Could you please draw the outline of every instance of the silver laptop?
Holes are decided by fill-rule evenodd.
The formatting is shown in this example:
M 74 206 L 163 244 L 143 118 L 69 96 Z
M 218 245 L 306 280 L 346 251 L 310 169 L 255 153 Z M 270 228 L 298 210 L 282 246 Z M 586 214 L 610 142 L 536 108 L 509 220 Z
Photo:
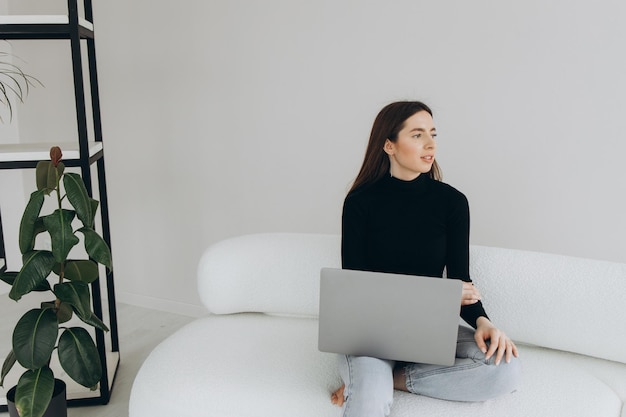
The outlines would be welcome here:
M 319 351 L 412 362 L 434 364 L 450 366 L 454 363 L 459 322 L 462 288 L 462 281 L 458 280 L 328 268 L 323 268 L 321 272 L 319 322 Z

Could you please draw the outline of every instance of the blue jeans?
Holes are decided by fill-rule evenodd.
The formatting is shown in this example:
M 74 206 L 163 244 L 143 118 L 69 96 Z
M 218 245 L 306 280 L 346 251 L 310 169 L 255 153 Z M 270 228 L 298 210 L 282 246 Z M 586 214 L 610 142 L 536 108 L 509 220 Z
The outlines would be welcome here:
M 339 371 L 345 384 L 343 417 L 380 417 L 389 415 L 393 401 L 393 392 L 394 384 L 393 375 L 394 369 L 403 373 L 406 380 L 406 388 L 412 393 L 446 400 L 461 401 L 483 401 L 515 391 L 521 381 L 521 367 L 518 359 L 514 357 L 508 365 L 504 360 L 496 367 L 495 356 L 486 361 L 485 356 L 479 349 L 475 342 L 473 329 L 460 326 L 457 341 L 456 360 L 453 366 L 445 366 L 415 363 L 397 362 L 368 357 L 360 357 L 345 355 L 339 355 Z

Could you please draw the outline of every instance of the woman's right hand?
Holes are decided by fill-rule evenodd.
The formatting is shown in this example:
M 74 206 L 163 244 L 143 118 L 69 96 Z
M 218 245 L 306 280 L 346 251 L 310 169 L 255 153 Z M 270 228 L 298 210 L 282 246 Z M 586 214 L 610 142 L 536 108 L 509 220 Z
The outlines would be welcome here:
M 461 306 L 475 304 L 482 298 L 477 288 L 470 282 L 463 282 L 463 286 L 461 302 Z

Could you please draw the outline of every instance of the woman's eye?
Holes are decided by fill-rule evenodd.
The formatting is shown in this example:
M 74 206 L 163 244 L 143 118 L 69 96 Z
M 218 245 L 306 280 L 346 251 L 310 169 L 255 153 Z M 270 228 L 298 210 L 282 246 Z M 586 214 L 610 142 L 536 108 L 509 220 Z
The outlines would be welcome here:
M 417 139 L 421 138 L 421 134 L 416 134 L 412 136 L 413 138 Z

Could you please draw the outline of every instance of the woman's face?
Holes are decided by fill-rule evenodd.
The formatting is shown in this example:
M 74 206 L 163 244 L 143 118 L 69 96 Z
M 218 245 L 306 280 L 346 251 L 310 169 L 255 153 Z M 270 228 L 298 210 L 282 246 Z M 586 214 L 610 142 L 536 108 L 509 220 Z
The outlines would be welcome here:
M 432 116 L 427 111 L 420 111 L 407 119 L 395 142 L 387 139 L 384 146 L 384 150 L 388 155 L 390 159 L 392 176 L 402 180 L 409 181 L 417 178 L 420 174 L 429 172 L 435 159 L 436 143 L 435 144 L 436 130 Z

